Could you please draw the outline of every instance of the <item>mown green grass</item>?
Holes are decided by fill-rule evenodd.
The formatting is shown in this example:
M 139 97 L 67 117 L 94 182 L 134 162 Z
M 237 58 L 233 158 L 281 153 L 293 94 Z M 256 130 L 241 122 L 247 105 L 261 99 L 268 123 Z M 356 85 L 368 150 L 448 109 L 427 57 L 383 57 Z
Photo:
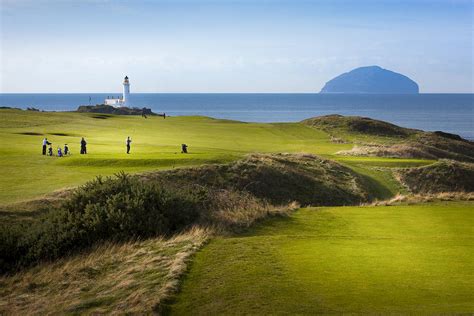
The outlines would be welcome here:
M 302 152 L 318 154 L 330 158 L 334 158 L 334 153 L 352 148 L 352 144 L 341 144 L 333 143 L 325 132 L 297 123 L 282 123 L 268 124 L 248 123 L 214 119 L 205 117 L 150 117 L 146 119 L 139 117 L 83 113 L 51 112 L 35 112 L 12 110 L 0 110 L 0 163 L 2 167 L 2 177 L 0 177 L 0 204 L 19 201 L 39 196 L 65 187 L 76 186 L 83 183 L 97 175 L 109 175 L 123 170 L 130 173 L 212 163 L 224 163 L 240 158 L 246 154 L 257 152 Z M 340 160 L 352 165 L 359 165 L 366 170 L 375 167 L 390 167 L 425 164 L 430 162 L 426 161 L 404 159 L 341 157 Z M 41 156 L 41 145 L 44 135 L 52 142 L 55 154 L 58 146 L 64 147 L 65 142 L 69 144 L 72 156 L 63 158 Z M 79 155 L 80 137 L 85 137 L 88 142 L 88 156 Z M 133 141 L 131 155 L 125 154 L 125 138 L 130 135 Z M 189 144 L 189 154 L 185 155 L 180 153 L 182 143 Z M 394 193 L 395 188 L 390 188 L 383 194 Z
M 472 214 L 473 202 L 441 202 L 440 203 L 403 206 L 363 207 L 342 207 L 303 209 L 289 218 L 266 221 L 263 225 L 237 237 L 217 238 L 197 254 L 189 274 L 185 279 L 182 291 L 171 308 L 172 314 L 181 315 L 240 315 L 340 313 L 472 313 L 474 309 L 474 218 Z

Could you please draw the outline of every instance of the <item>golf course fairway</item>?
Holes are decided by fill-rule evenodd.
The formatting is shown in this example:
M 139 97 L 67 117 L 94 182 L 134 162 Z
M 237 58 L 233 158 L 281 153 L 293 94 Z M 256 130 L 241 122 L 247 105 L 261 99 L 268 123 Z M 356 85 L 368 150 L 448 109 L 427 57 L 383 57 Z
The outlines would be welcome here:
M 432 163 L 428 160 L 363 157 L 338 157 L 334 155 L 337 151 L 353 148 L 353 143 L 333 143 L 329 135 L 323 131 L 312 128 L 299 123 L 249 123 L 214 119 L 206 117 L 150 117 L 124 116 L 89 113 L 59 112 L 38 112 L 15 110 L 0 110 L 0 141 L 5 145 L 0 148 L 0 163 L 3 168 L 0 184 L 0 205 L 37 197 L 67 187 L 77 186 L 99 175 L 109 175 L 122 171 L 131 173 L 211 163 L 225 163 L 241 158 L 248 153 L 299 152 L 311 153 L 338 159 L 342 163 L 357 167 L 369 176 L 384 180 L 380 172 L 366 169 L 373 166 L 390 167 L 414 166 Z M 52 142 L 53 152 L 67 143 L 71 151 L 71 156 L 59 158 L 40 155 L 43 137 Z M 399 189 L 390 183 L 382 184 L 389 187 L 381 190 L 381 197 L 396 194 Z M 88 155 L 79 154 L 81 136 L 87 140 Z M 132 143 L 131 155 L 125 153 L 125 139 L 131 135 Z M 189 154 L 180 154 L 182 143 L 189 145 Z
M 268 220 L 261 225 L 239 236 L 217 238 L 197 254 L 183 285 L 181 293 L 171 307 L 172 315 L 244 315 L 343 313 L 471 313 L 474 309 L 474 223 L 472 202 L 440 202 L 433 204 L 367 207 L 330 207 L 301 209 L 288 218 Z

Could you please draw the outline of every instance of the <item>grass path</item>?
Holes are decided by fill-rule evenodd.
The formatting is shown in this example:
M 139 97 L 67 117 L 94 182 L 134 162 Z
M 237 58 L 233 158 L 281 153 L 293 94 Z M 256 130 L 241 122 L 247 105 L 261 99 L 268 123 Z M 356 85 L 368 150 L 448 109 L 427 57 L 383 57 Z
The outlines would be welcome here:
M 180 294 L 170 312 L 177 315 L 305 314 L 341 312 L 356 313 L 472 313 L 474 309 L 474 220 L 472 213 L 474 202 L 441 202 L 436 204 L 372 207 L 345 207 L 302 209 L 289 218 L 272 220 L 240 236 L 216 239 L 198 253 Z

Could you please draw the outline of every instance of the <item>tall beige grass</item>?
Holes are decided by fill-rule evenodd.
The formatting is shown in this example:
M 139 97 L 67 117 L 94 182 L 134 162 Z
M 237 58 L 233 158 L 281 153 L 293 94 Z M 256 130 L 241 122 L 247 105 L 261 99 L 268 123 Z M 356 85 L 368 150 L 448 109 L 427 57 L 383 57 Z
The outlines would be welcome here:
M 293 211 L 301 206 L 296 202 L 289 203 L 288 205 L 275 206 L 256 198 L 252 195 L 244 192 L 238 192 L 230 190 L 222 190 L 214 193 L 213 199 L 216 211 L 212 212 L 208 221 L 218 228 L 220 232 L 229 231 L 234 231 L 237 229 L 250 227 L 258 221 L 265 218 L 275 216 L 287 216 Z
M 12 276 L 0 277 L 0 315 L 45 315 L 71 313 L 90 314 L 121 314 L 125 313 L 142 314 L 161 314 L 166 306 L 166 302 L 178 291 L 181 277 L 185 272 L 193 254 L 215 233 L 226 234 L 241 228 L 249 227 L 259 220 L 271 216 L 286 216 L 299 207 L 297 203 L 276 207 L 243 192 L 222 190 L 215 193 L 213 198 L 215 205 L 200 225 L 167 239 L 157 238 L 120 244 L 107 243 L 83 253 L 51 263 L 45 263 Z
M 81 254 L 52 263 L 45 263 L 27 271 L 0 278 L 0 315 L 43 315 L 73 313 L 115 313 L 119 314 L 126 313 L 150 314 L 159 311 L 160 304 L 178 289 L 179 279 L 184 272 L 191 257 L 208 239 L 213 232 L 210 228 L 195 227 L 169 239 L 157 238 L 144 241 L 137 241 L 118 245 L 109 243 L 96 248 L 86 254 Z
M 474 201 L 474 192 L 440 192 L 442 193 L 426 194 L 413 194 L 403 195 L 399 194 L 392 198 L 388 200 L 380 201 L 376 201 L 372 203 L 362 205 L 379 206 L 384 206 L 404 204 L 414 204 L 431 202 L 442 201 Z

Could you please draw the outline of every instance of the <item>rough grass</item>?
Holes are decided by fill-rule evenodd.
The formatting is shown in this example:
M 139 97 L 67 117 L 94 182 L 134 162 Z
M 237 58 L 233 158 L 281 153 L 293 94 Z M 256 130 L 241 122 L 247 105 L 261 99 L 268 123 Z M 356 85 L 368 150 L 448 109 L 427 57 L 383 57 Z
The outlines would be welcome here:
M 368 118 L 352 116 L 330 115 L 304 120 L 302 123 L 316 129 L 323 130 L 330 134 L 333 140 L 337 143 L 351 142 L 358 144 L 351 149 L 339 151 L 339 155 L 391 157 L 402 158 L 439 159 L 444 158 L 470 162 L 474 162 L 474 143 L 463 139 L 457 135 L 440 132 L 425 132 L 418 130 L 404 128 L 385 122 Z
M 398 195 L 388 200 L 381 201 L 377 201 L 369 204 L 373 206 L 378 206 L 399 205 L 404 204 L 408 205 L 432 202 L 449 201 L 474 201 L 474 192 L 439 192 L 441 193 L 427 194 L 418 194 Z
M 396 173 L 401 182 L 413 193 L 433 193 L 457 191 L 458 192 L 474 192 L 474 164 L 443 160 L 431 165 L 415 168 L 403 169 L 399 169 Z
M 72 314 L 122 313 L 126 312 L 130 313 L 149 314 L 160 311 L 163 302 L 178 289 L 179 279 L 184 272 L 191 257 L 210 237 L 212 230 L 197 227 L 168 239 L 158 238 L 121 244 L 107 244 L 99 246 L 91 251 L 52 263 L 44 263 L 32 269 L 10 276 L 0 277 L 0 314 L 17 315 Z
M 347 167 L 336 162 L 310 154 L 251 154 L 240 160 L 225 164 L 217 164 L 142 173 L 136 176 L 141 181 L 145 183 L 156 183 L 161 186 L 176 189 L 187 188 L 194 190 L 205 187 L 214 193 L 209 199 L 214 201 L 213 209 L 227 209 L 236 201 L 240 205 L 239 209 L 248 211 L 264 209 L 275 209 L 296 202 L 301 205 L 352 205 L 377 199 L 385 199 L 391 197 L 400 192 L 400 187 L 395 186 L 390 171 L 382 170 L 374 170 L 349 163 Z M 1 216 L 7 221 L 13 223 L 31 219 L 40 215 L 50 209 L 62 204 L 75 190 L 71 189 L 56 192 L 42 198 L 1 206 Z M 381 162 L 373 162 L 377 166 Z M 246 202 L 246 207 L 241 206 Z
M 356 156 L 370 156 L 379 157 L 402 158 L 414 158 L 431 160 L 440 159 L 453 159 L 461 161 L 474 162 L 474 145 L 470 142 L 466 141 L 450 140 L 449 142 L 455 142 L 462 143 L 463 146 L 459 146 L 459 151 L 455 148 L 456 144 L 445 144 L 445 146 L 441 143 L 448 142 L 443 139 L 443 142 L 431 138 L 441 138 L 438 136 L 429 137 L 424 137 L 423 139 L 431 144 L 427 145 L 420 137 L 417 141 L 413 141 L 391 145 L 380 145 L 372 144 L 360 146 L 355 146 L 350 150 L 339 151 L 337 154 L 341 155 Z
M 337 131 L 355 135 L 359 134 L 366 135 L 364 134 L 383 137 L 394 137 L 405 138 L 416 133 L 416 130 L 412 129 L 403 128 L 387 122 L 364 117 L 335 115 L 327 115 L 325 116 L 317 117 L 304 120 L 303 123 L 307 125 L 325 130 L 329 132 Z
M 213 233 L 225 235 L 250 226 L 263 219 L 276 216 L 281 217 L 287 216 L 299 206 L 295 202 L 289 205 L 276 207 L 262 201 L 247 193 L 227 190 L 218 190 L 211 196 L 213 205 L 216 209 L 202 218 L 200 222 L 207 225 L 197 226 L 170 239 L 158 238 L 119 244 L 101 243 L 91 250 L 87 250 L 82 254 L 62 259 L 53 263 L 43 263 L 33 268 L 8 276 L 0 277 L 0 313 L 13 314 L 33 314 L 37 315 L 71 313 L 87 314 L 106 313 L 133 313 L 146 314 L 167 312 L 169 300 L 179 288 L 181 275 L 186 271 L 187 264 L 194 252 L 202 246 Z M 48 304 L 48 300 L 53 300 L 53 304 Z
M 432 204 L 366 207 L 329 207 L 299 210 L 292 217 L 266 221 L 263 225 L 237 236 L 214 239 L 197 254 L 183 285 L 182 290 L 171 309 L 171 314 L 182 315 L 253 315 L 296 314 L 305 315 L 342 313 L 353 314 L 448 314 L 471 313 L 474 309 L 474 256 L 472 202 L 439 202 Z
M 237 162 L 223 165 L 210 165 L 199 167 L 166 171 L 146 174 L 140 177 L 150 180 L 160 181 L 166 185 L 186 186 L 191 185 L 199 185 L 219 190 L 229 190 L 244 191 L 273 205 L 287 204 L 295 201 L 302 205 L 352 205 L 374 199 L 368 185 L 367 180 L 349 168 L 330 160 L 309 154 L 252 154 Z

